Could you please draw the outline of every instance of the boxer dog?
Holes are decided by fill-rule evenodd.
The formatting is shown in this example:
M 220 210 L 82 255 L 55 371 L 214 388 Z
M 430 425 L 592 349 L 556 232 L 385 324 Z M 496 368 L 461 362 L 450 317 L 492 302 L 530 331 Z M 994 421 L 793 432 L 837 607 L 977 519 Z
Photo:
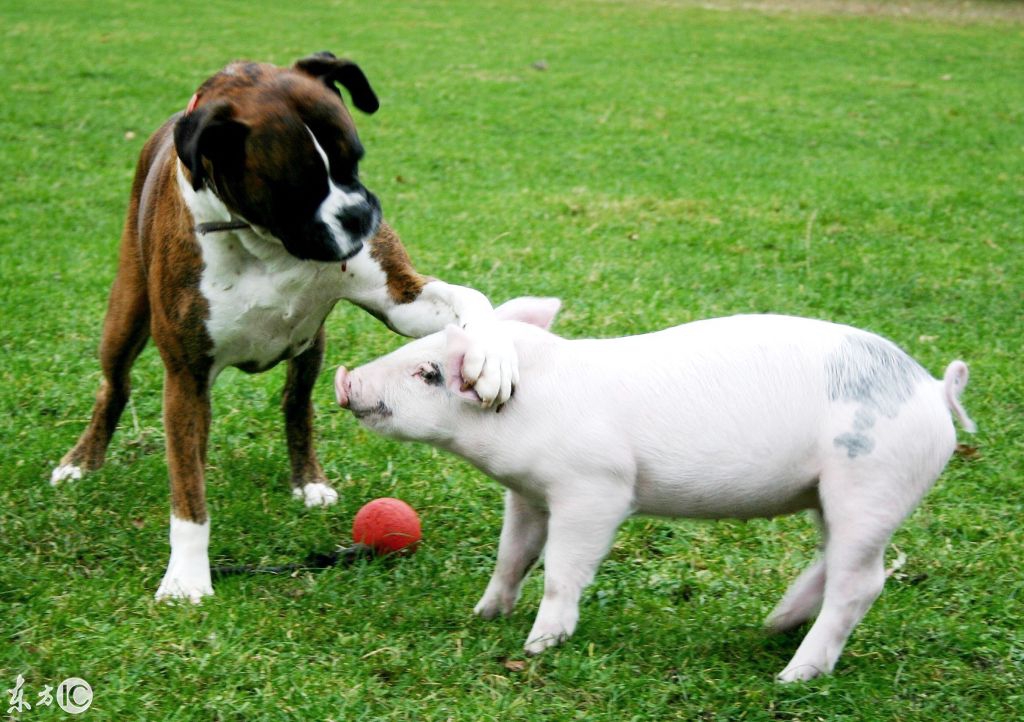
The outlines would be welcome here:
M 382 221 L 379 201 L 359 180 L 358 166 L 364 152 L 337 85 L 349 91 L 353 106 L 369 114 L 378 110 L 378 99 L 358 65 L 325 52 L 301 59 L 289 68 L 246 62 L 232 63 L 202 84 L 184 112 L 173 116 L 146 142 L 138 162 L 100 346 L 103 377 L 88 427 L 52 473 L 51 484 L 80 478 L 84 472 L 99 468 L 129 395 L 131 366 L 151 336 L 165 365 L 163 411 L 171 492 L 170 559 L 156 598 L 198 600 L 213 593 L 208 558 L 210 521 L 205 502 L 204 474 L 210 419 L 210 390 L 219 373 L 230 365 L 251 373 L 264 371 L 287 359 L 288 368 L 282 402 L 294 495 L 308 506 L 328 505 L 337 501 L 313 449 L 311 392 L 324 355 L 324 318 L 341 298 L 364 308 L 401 335 L 420 337 L 455 323 L 467 329 L 477 342 L 465 375 L 485 406 L 500 407 L 510 396 L 518 372 L 514 346 L 488 330 L 495 326 L 492 306 L 480 292 L 419 275 L 394 231 Z

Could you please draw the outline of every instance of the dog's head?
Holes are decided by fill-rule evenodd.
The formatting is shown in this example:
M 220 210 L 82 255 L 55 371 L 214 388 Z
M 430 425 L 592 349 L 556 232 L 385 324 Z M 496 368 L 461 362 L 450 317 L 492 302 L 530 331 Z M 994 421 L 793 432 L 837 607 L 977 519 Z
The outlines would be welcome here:
M 340 261 L 352 257 L 377 230 L 381 219 L 379 200 L 360 183 L 357 168 L 363 152 L 353 121 L 336 86 L 341 85 L 350 93 L 354 107 L 371 114 L 378 109 L 378 100 L 359 66 L 325 51 L 297 61 L 291 68 L 244 62 L 233 63 L 206 81 L 199 89 L 188 109 L 176 122 L 173 136 L 178 156 L 190 174 L 192 186 L 198 192 L 210 190 L 238 217 L 280 240 L 289 253 L 303 260 Z

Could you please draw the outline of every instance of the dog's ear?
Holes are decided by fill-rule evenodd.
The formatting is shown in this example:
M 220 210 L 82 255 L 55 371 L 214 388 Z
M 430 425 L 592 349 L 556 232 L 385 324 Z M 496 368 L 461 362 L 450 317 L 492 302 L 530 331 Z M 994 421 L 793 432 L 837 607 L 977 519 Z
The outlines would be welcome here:
M 207 176 L 203 161 L 204 156 L 214 164 L 241 160 L 244 153 L 244 142 L 249 132 L 248 126 L 234 119 L 234 108 L 229 101 L 217 101 L 188 112 L 177 121 L 174 130 L 174 141 L 178 156 L 190 171 L 193 187 L 197 192 L 202 188 Z
M 319 80 L 334 92 L 340 95 L 335 83 L 340 84 L 348 90 L 356 108 L 368 114 L 376 112 L 379 107 L 379 102 L 366 77 L 358 65 L 348 59 L 340 59 L 328 51 L 322 51 L 296 61 L 294 68 Z

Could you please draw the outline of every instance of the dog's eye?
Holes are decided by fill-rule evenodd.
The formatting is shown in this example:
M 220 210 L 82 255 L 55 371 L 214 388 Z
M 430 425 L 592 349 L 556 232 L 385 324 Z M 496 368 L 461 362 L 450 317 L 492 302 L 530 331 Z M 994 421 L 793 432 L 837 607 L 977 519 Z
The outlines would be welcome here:
M 444 381 L 440 368 L 436 363 L 430 362 L 419 367 L 416 373 L 423 381 L 429 385 L 442 385 Z

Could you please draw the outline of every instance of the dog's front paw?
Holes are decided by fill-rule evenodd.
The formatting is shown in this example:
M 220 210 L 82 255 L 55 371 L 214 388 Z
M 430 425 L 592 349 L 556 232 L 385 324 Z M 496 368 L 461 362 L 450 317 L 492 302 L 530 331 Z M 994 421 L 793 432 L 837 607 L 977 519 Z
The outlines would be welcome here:
M 293 496 L 297 499 L 303 500 L 306 507 L 330 506 L 336 503 L 339 497 L 337 492 L 327 484 L 322 482 L 310 482 L 301 487 L 295 487 L 293 490 Z
M 157 601 L 187 600 L 194 604 L 200 603 L 203 597 L 210 596 L 214 594 L 208 565 L 197 565 L 177 564 L 172 560 L 164 577 L 155 595 Z
M 213 595 L 208 553 L 210 526 L 209 520 L 199 523 L 175 517 L 172 512 L 170 530 L 171 553 L 166 572 L 155 596 L 158 601 L 165 600 L 185 599 L 198 604 L 203 597 Z
M 194 604 L 199 604 L 203 598 L 214 594 L 211 583 L 196 580 L 174 579 L 169 579 L 165 577 L 155 595 L 156 601 L 164 601 L 187 600 Z
M 479 323 L 466 328 L 470 342 L 463 360 L 462 374 L 465 382 L 471 386 L 481 401 L 484 408 L 500 407 L 508 402 L 519 379 L 518 358 L 514 345 L 505 335 L 495 330 L 495 326 L 484 323 Z
M 51 485 L 56 486 L 65 481 L 76 481 L 81 479 L 83 474 L 82 468 L 74 464 L 62 464 L 53 469 L 50 480 Z

